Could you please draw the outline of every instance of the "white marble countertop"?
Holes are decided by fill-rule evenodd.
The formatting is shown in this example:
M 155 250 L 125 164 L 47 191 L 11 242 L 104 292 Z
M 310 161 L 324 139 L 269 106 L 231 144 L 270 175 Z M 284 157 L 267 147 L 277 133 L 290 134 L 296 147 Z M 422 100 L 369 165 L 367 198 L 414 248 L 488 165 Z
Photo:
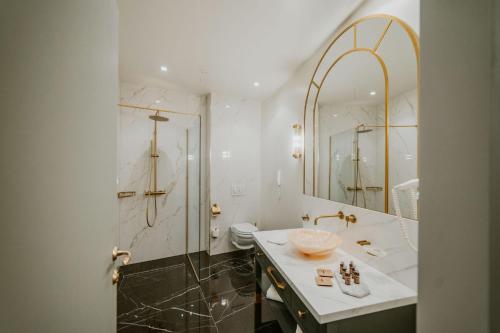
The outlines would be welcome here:
M 327 257 L 318 259 L 309 258 L 301 254 L 288 242 L 284 245 L 277 245 L 268 241 L 286 239 L 288 232 L 294 229 L 283 229 L 285 230 L 262 231 L 253 233 L 254 239 L 285 279 L 287 283 L 304 303 L 317 321 L 321 324 L 398 307 L 417 303 L 417 293 L 411 289 L 385 274 L 378 271 L 369 265 L 339 249 Z M 334 280 L 334 287 L 325 287 L 317 286 L 315 282 L 316 269 L 322 267 L 329 268 L 337 271 L 340 261 L 348 263 L 352 260 L 360 272 L 361 279 L 370 287 L 371 294 L 362 298 L 357 298 L 343 294 Z

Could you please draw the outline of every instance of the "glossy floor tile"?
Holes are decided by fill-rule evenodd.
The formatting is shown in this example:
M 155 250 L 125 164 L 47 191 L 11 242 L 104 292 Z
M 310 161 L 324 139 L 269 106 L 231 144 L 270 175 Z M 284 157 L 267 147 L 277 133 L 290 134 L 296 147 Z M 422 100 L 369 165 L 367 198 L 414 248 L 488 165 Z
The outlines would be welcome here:
M 190 263 L 185 256 L 180 256 L 126 266 L 121 271 L 122 277 L 118 289 L 118 300 L 117 329 L 119 333 L 140 332 L 212 332 L 225 333 L 236 332 L 240 333 L 253 332 L 290 332 L 293 325 L 286 325 L 285 329 L 280 328 L 272 309 L 275 303 L 262 298 L 262 324 L 255 328 L 254 316 L 255 282 L 253 256 L 252 251 L 239 251 L 210 257 L 204 253 L 197 255 L 193 263 L 199 271 L 201 279 L 199 284 Z

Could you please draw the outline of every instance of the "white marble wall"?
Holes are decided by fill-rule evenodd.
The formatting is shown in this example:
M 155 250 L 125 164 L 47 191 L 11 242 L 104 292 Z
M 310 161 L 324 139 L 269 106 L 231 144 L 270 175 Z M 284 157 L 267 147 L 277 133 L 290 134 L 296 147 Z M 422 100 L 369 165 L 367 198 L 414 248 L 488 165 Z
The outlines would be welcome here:
M 137 196 L 119 199 L 120 239 L 120 248 L 130 250 L 132 254 L 132 262 L 139 262 L 177 255 L 185 253 L 186 245 L 185 227 L 186 223 L 186 172 L 187 150 L 186 130 L 190 128 L 191 134 L 199 130 L 199 117 L 165 113 L 170 122 L 158 122 L 158 147 L 160 156 L 158 170 L 158 187 L 167 191 L 166 195 L 158 197 L 158 218 L 153 227 L 149 228 L 145 221 L 146 199 L 144 193 L 148 188 L 150 173 L 150 141 L 152 137 L 154 122 L 147 117 L 153 112 L 121 107 L 119 117 L 119 135 L 118 139 L 119 153 L 118 191 L 137 191 Z M 205 107 L 205 98 L 191 94 L 173 85 L 160 86 L 150 86 L 121 83 L 121 103 L 162 108 L 188 113 L 203 114 Z M 190 182 L 190 191 L 198 191 L 199 182 Z M 192 206 L 189 214 L 198 216 L 198 210 L 203 208 Z M 190 146 L 190 155 L 199 153 L 195 146 Z M 199 156 L 195 159 L 189 160 L 190 164 L 200 161 Z M 192 199 L 197 200 L 195 194 Z
M 414 127 L 391 127 L 389 131 L 389 190 L 395 186 L 409 180 L 417 178 L 417 149 L 418 129 Z M 412 90 L 391 98 L 389 105 L 389 117 L 391 125 L 412 125 L 417 124 L 418 119 L 417 112 L 417 106 L 418 98 L 416 89 Z M 403 216 L 410 216 L 409 209 L 409 203 L 407 198 L 401 197 L 401 203 Z M 389 201 L 389 213 L 395 214 L 392 198 Z M 383 106 L 379 106 L 379 110 L 383 110 Z
M 261 103 L 256 101 L 217 94 L 211 94 L 209 103 L 210 143 L 210 201 L 219 205 L 222 211 L 220 215 L 211 219 L 210 228 L 219 228 L 219 238 L 210 238 L 210 255 L 232 251 L 236 249 L 231 243 L 230 228 L 232 224 L 245 222 L 260 225 L 260 151 L 261 129 Z M 233 193 L 237 188 L 241 189 L 241 194 Z

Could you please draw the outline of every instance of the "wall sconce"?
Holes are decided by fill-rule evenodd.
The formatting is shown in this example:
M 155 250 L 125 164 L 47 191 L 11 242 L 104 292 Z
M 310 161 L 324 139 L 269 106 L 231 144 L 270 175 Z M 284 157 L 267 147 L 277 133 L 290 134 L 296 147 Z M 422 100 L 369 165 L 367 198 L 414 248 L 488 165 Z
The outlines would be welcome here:
M 298 159 L 302 157 L 303 153 L 303 143 L 302 126 L 299 124 L 295 124 L 292 126 L 293 130 L 293 151 L 292 156 L 296 159 Z

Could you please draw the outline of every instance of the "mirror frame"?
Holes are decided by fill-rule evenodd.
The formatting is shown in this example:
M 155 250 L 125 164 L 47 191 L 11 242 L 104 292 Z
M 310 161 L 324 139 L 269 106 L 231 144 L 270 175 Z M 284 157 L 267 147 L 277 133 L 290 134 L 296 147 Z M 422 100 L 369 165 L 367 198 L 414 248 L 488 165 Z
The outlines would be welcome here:
M 327 47 L 323 53 L 312 75 L 308 88 L 304 106 L 303 119 L 303 194 L 308 195 L 306 192 L 306 147 L 305 142 L 307 126 L 307 116 L 308 102 L 314 98 L 312 121 L 312 165 L 312 196 L 316 196 L 316 152 L 317 148 L 316 129 L 316 118 L 318 98 L 323 84 L 329 74 L 338 62 L 345 57 L 357 52 L 362 52 L 370 54 L 377 60 L 380 65 L 384 75 L 385 87 L 385 161 L 384 212 L 388 214 L 389 206 L 389 133 L 389 129 L 390 125 L 388 112 L 389 108 L 389 74 L 383 58 L 377 52 L 392 24 L 396 24 L 403 28 L 411 42 L 413 46 L 417 64 L 417 88 L 417 106 L 416 110 L 417 116 L 417 127 L 419 123 L 420 69 L 420 48 L 418 35 L 408 24 L 399 18 L 388 14 L 373 14 L 356 20 L 341 30 Z M 381 34 L 373 48 L 362 47 L 358 47 L 357 42 L 357 25 L 363 22 L 381 18 L 385 18 L 387 22 Z M 352 30 L 353 32 L 353 40 L 352 47 L 339 55 L 328 67 L 319 84 L 315 81 L 315 77 L 327 54 L 332 50 L 334 45 L 340 38 Z M 316 91 L 315 97 L 311 92 L 311 89 L 314 84 Z M 419 173 L 418 168 L 418 147 L 417 150 L 417 178 Z M 417 129 L 417 146 L 418 144 L 418 131 Z

